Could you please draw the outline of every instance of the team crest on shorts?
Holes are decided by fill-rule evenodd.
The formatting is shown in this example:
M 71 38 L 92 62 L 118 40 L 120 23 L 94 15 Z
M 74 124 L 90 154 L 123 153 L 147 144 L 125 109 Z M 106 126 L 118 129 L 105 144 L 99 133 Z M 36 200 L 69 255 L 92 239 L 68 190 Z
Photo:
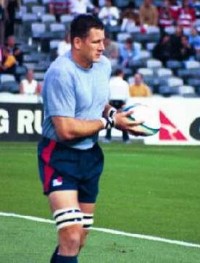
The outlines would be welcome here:
M 62 185 L 63 181 L 62 177 L 58 177 L 52 181 L 52 185 L 53 187 L 60 186 Z

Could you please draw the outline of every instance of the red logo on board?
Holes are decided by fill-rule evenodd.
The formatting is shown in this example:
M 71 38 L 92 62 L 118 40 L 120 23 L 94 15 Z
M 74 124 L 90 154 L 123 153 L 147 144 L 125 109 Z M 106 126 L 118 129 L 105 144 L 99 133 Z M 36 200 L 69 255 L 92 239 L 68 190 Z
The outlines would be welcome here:
M 187 139 L 179 129 L 169 120 L 164 113 L 160 111 L 160 120 L 161 126 L 159 134 L 159 139 L 162 140 L 168 140 L 183 141 L 187 141 Z

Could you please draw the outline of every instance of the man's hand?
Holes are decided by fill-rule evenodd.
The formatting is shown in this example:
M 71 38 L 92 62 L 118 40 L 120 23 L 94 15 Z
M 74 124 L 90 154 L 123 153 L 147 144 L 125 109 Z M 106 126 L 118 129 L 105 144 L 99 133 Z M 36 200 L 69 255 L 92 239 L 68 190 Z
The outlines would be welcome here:
M 144 121 L 136 121 L 128 117 L 134 112 L 132 111 L 128 111 L 126 112 L 117 112 L 114 116 L 115 127 L 118 129 L 127 131 L 129 133 L 136 136 L 142 136 L 146 135 L 140 130 L 140 124 L 144 123 L 142 122 Z

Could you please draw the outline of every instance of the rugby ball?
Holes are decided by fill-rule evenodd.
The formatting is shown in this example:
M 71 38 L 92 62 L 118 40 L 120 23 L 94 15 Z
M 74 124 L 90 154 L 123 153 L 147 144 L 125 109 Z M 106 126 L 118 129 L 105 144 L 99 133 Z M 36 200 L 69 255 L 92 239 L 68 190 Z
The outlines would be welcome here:
M 133 113 L 128 117 L 135 121 L 143 122 L 137 126 L 137 131 L 142 133 L 142 136 L 150 136 L 154 135 L 159 132 L 160 128 L 160 120 L 159 113 L 158 109 L 155 108 L 150 105 L 146 105 L 141 103 L 134 103 L 136 104 L 126 105 L 124 106 L 122 110 L 125 111 L 133 111 Z

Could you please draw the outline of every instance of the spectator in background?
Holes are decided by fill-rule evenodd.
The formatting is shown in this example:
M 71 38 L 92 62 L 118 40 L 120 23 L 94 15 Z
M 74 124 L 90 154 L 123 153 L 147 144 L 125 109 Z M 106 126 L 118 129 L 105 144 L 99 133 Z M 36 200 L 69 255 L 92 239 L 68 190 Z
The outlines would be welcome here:
M 121 21 L 122 19 L 121 27 L 121 31 L 127 32 L 129 33 L 133 32 L 134 28 L 139 24 L 139 18 L 138 13 L 134 12 L 134 10 L 130 9 L 125 9 L 123 13 L 122 12 Z
M 69 10 L 70 14 L 76 15 L 81 14 L 87 13 L 88 12 L 92 13 L 96 13 L 98 10 L 96 6 L 89 0 L 69 0 Z
M 32 95 L 39 95 L 41 92 L 41 87 L 40 83 L 36 80 L 34 78 L 34 71 L 32 69 L 28 69 L 27 73 L 25 78 L 21 80 L 20 87 L 20 92 L 21 94 Z
M 191 27 L 193 26 L 196 19 L 195 10 L 190 4 L 189 0 L 183 0 L 183 2 L 182 6 L 179 10 L 179 14 L 178 17 L 177 24 L 183 27 L 183 28 L 186 27 L 186 28 Z
M 196 28 L 194 27 L 192 27 L 191 32 L 191 34 L 189 36 L 189 43 L 195 50 L 196 55 L 198 55 L 199 57 L 200 53 L 200 36 Z
M 170 36 L 166 34 L 162 36 L 161 37 L 159 41 L 154 47 L 152 53 L 154 58 L 159 59 L 161 62 L 162 60 L 163 65 L 166 65 L 166 63 L 170 58 L 171 60 L 171 52 L 172 48 L 171 45 Z
M 122 108 L 122 107 L 126 102 L 129 97 L 129 86 L 128 82 L 124 80 L 124 75 L 123 70 L 118 68 L 119 69 L 116 69 L 113 75 L 110 79 L 109 84 L 110 89 L 109 104 L 118 110 Z M 111 128 L 106 129 L 105 142 L 110 142 L 111 140 Z M 126 131 L 122 131 L 122 136 L 123 142 L 127 143 L 129 140 L 129 136 L 127 132 Z
M 64 39 L 59 42 L 57 50 L 57 54 L 58 56 L 63 55 L 68 51 L 71 49 L 70 37 L 68 32 L 66 32 Z
M 178 1 L 176 0 L 170 0 L 170 7 L 171 15 L 176 25 L 177 18 L 178 20 L 179 12 L 181 7 Z
M 119 46 L 117 42 L 113 40 L 112 40 L 111 36 L 107 31 L 105 35 L 104 45 L 104 49 L 103 53 L 111 62 L 112 67 L 116 67 L 118 65 L 119 59 Z
M 140 60 L 141 48 L 140 44 L 133 41 L 132 38 L 127 38 L 125 42 L 126 43 L 122 43 L 119 48 L 119 61 L 122 65 L 123 67 L 127 67 L 129 66 L 129 62 L 133 60 Z
M 19 9 L 20 5 L 20 0 L 7 0 L 7 15 L 6 26 L 6 30 L 5 34 L 6 33 L 5 37 L 7 37 L 11 35 L 15 35 L 15 15 L 17 10 Z
M 144 0 L 142 5 L 140 6 L 139 11 L 139 15 L 140 25 L 142 26 L 146 25 L 153 26 L 157 26 L 158 24 L 158 10 L 156 6 L 152 3 L 152 0 Z
M 5 0 L 0 0 L 0 46 L 3 46 L 5 41 L 5 26 L 7 18 L 7 1 Z
M 4 47 L 3 46 L 2 53 L 2 61 L 0 65 L 0 73 L 3 74 L 13 74 L 14 76 L 15 72 L 15 71 L 17 63 L 16 59 L 10 52 L 8 48 Z
M 182 36 L 181 39 L 181 46 L 180 50 L 178 54 L 179 57 L 177 58 L 181 61 L 185 61 L 189 60 L 194 59 L 195 55 L 195 51 L 193 47 L 190 44 L 187 36 Z
M 184 34 L 183 35 L 183 30 L 181 26 L 176 26 L 175 33 L 170 36 L 171 48 L 172 48 L 171 51 L 171 59 L 179 59 L 179 55 L 182 44 L 181 43 L 181 39 Z
M 23 63 L 23 51 L 17 46 L 15 36 L 14 35 L 8 36 L 6 43 L 6 46 L 10 53 L 11 54 L 15 57 L 19 65 L 22 65 Z
M 150 87 L 144 83 L 143 77 L 140 73 L 136 73 L 134 76 L 134 82 L 131 84 L 130 84 L 129 88 L 129 92 L 131 97 L 148 97 L 152 95 L 152 93 Z
M 69 12 L 69 0 L 50 0 L 49 5 L 49 13 L 55 15 L 57 21 L 59 22 L 60 20 L 60 16 L 64 14 L 68 14 Z
M 169 26 L 173 26 L 175 21 L 174 21 L 171 10 L 170 5 L 170 0 L 165 0 L 162 4 L 158 10 L 159 11 L 158 14 L 159 14 L 158 17 L 158 24 L 160 28 L 164 30 L 164 28 Z
M 98 15 L 101 20 L 103 21 L 104 25 L 108 27 L 117 26 L 120 18 L 120 13 L 119 9 L 115 6 L 113 5 L 111 0 L 106 0 L 105 5 L 100 10 Z

